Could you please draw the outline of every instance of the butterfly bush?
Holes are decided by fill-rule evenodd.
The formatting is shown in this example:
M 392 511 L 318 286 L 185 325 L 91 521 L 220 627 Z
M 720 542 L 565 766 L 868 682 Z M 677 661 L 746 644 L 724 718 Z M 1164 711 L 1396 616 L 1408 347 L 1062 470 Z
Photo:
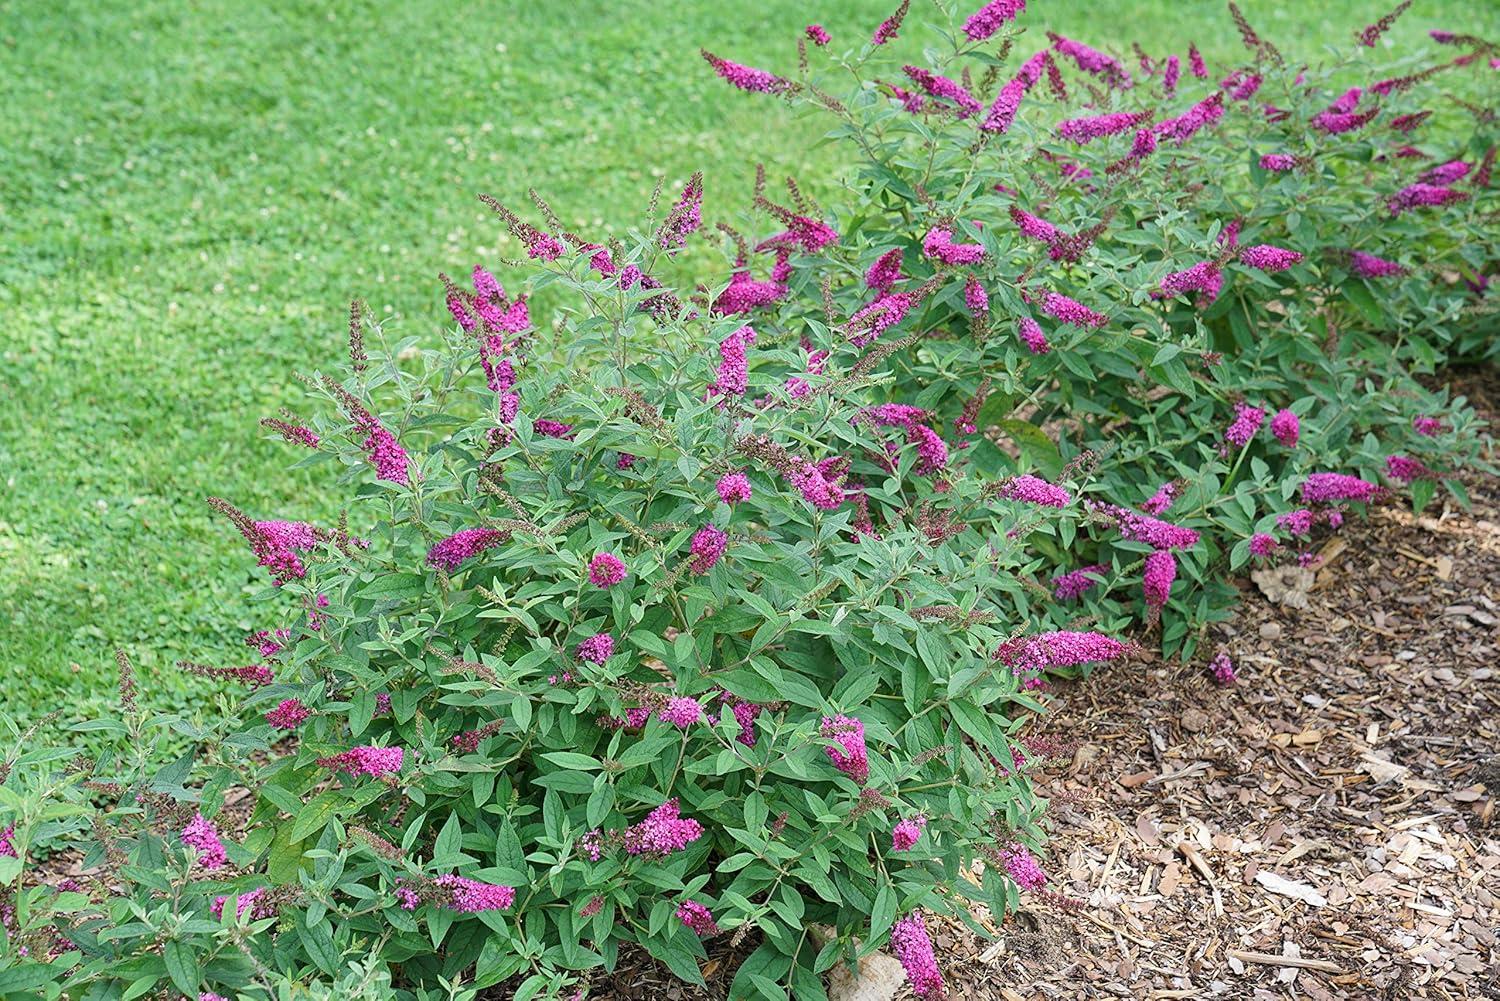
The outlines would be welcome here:
M 704 49 L 703 83 L 740 102 L 786 102 L 823 116 L 848 153 L 841 178 L 758 179 L 750 204 L 716 201 L 715 178 L 693 176 L 609 239 L 558 219 L 541 196 L 523 212 L 483 199 L 526 255 L 500 269 L 434 261 L 472 282 L 432 281 L 441 330 L 384 355 L 367 309 L 351 309 L 349 365 L 304 375 L 305 403 L 261 429 L 340 480 L 351 503 L 336 523 L 210 501 L 263 590 L 254 666 L 187 666 L 214 692 L 196 718 L 142 716 L 128 659 L 120 658 L 122 718 L 97 723 L 113 753 L 88 762 L 21 742 L 0 819 L 7 892 L 28 894 L 15 935 L 101 998 L 144 982 L 181 996 L 246 996 L 276 980 L 416 1001 L 457 983 L 510 996 L 572 998 L 592 971 L 639 945 L 686 981 L 700 980 L 706 936 L 755 933 L 734 992 L 819 998 L 819 976 L 868 947 L 889 944 L 924 998 L 948 991 L 925 921 L 979 898 L 998 922 L 1047 884 L 1040 814 L 1021 741 L 1055 676 L 1126 670 L 1146 646 L 1206 664 L 1205 625 L 1227 614 L 1242 567 L 1291 560 L 1370 505 L 1465 496 L 1455 470 L 1475 462 L 1485 443 L 1473 411 L 1425 378 L 1438 363 L 1495 355 L 1493 127 L 1478 96 L 1494 71 L 1481 58 L 1457 63 L 1433 48 L 1488 44 L 1459 34 L 1389 58 L 1359 43 L 1307 69 L 1249 29 L 1240 59 L 1210 67 L 1195 47 L 1124 65 L 1120 41 L 1050 35 L 1037 4 L 948 4 L 949 49 L 922 51 L 907 2 L 844 37 L 786 24 L 785 37 L 811 40 L 805 63 L 759 69 Z M 21 877 L 36 838 L 80 841 L 98 886 L 72 890 Z M 162 757 L 166 734 L 194 750 Z

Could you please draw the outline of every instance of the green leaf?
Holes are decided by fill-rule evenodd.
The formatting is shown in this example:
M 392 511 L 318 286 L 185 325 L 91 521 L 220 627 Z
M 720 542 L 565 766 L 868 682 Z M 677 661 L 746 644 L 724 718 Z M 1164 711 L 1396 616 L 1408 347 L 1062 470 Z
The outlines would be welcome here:
M 423 574 L 403 573 L 381 574 L 357 592 L 360 597 L 391 601 L 408 599 L 423 594 L 427 588 L 426 578 Z
M 1048 478 L 1054 478 L 1060 474 L 1064 465 L 1056 444 L 1038 427 L 1024 420 L 1011 419 L 998 422 L 997 426 L 1016 442 L 1024 458 Z
M 290 841 L 300 842 L 321 831 L 333 817 L 337 807 L 343 800 L 343 794 L 335 790 L 328 790 L 319 794 L 296 812 L 289 836 Z
M 304 841 L 291 838 L 291 826 L 279 828 L 272 845 L 268 860 L 267 873 L 272 882 L 278 884 L 285 884 L 297 882 L 304 855 Z
M 542 758 L 565 769 L 586 770 L 595 770 L 602 767 L 601 762 L 590 756 L 574 752 L 559 751 L 543 753 Z
M 201 980 L 201 974 L 197 958 L 191 948 L 182 942 L 174 939 L 164 943 L 162 957 L 169 975 L 175 986 L 187 996 L 194 997 L 198 994 Z
M 882 884 L 878 891 L 871 912 L 869 941 L 875 941 L 894 925 L 897 903 L 895 892 L 889 884 Z
M 314 925 L 309 926 L 299 919 L 297 927 L 298 936 L 308 955 L 323 972 L 332 975 L 338 973 L 340 956 L 334 942 L 327 922 L 321 921 Z

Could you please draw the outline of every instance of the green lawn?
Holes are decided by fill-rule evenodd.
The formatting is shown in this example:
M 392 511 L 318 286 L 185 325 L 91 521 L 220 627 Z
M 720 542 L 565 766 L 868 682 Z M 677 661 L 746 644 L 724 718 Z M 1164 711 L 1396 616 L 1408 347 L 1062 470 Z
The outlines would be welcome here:
M 519 204 L 529 184 L 542 189 L 576 231 L 603 234 L 634 220 L 656 179 L 708 173 L 708 219 L 731 217 L 745 203 L 755 160 L 825 185 L 838 168 L 831 151 L 797 156 L 815 130 L 772 100 L 738 94 L 712 79 L 696 53 L 700 43 L 741 61 L 788 69 L 809 10 L 840 40 L 869 32 L 887 11 L 873 0 L 767 0 L 755 5 L 586 0 L 567 4 L 312 3 L 308 2 L 0 2 L 0 44 L 8 100 L 0 124 L 0 651 L 6 709 L 27 717 L 58 707 L 79 718 L 112 701 L 112 647 L 132 650 L 156 705 L 186 704 L 207 689 L 169 667 L 179 657 L 235 662 L 245 632 L 270 624 L 247 600 L 262 584 L 230 526 L 209 516 L 201 498 L 219 492 L 258 517 L 329 518 L 338 499 L 324 477 L 283 472 L 287 448 L 260 440 L 256 420 L 300 399 L 290 372 L 331 365 L 343 354 L 345 303 L 358 293 L 401 330 L 422 331 L 443 318 L 435 271 L 461 272 L 495 254 L 500 231 L 473 196 L 482 190 Z M 1139 37 L 1155 52 L 1195 38 L 1211 59 L 1235 59 L 1239 44 L 1218 3 L 1037 0 L 1029 20 L 1116 49 Z M 1381 12 L 1348 0 L 1312 5 L 1242 0 L 1264 33 L 1309 58 Z M 1391 38 L 1410 43 L 1431 26 L 1500 34 L 1500 13 L 1457 0 L 1420 0 Z M 899 43 L 918 60 L 922 33 L 910 29 Z

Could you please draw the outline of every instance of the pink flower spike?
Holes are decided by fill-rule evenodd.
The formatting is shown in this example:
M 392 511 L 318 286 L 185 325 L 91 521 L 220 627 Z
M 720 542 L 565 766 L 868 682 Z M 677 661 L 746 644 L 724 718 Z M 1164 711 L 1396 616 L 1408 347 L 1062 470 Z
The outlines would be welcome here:
M 1025 211 L 1013 204 L 1009 209 L 1009 215 L 1024 236 L 1037 241 L 1050 244 L 1056 241 L 1060 235 L 1056 227 L 1046 220 Z
M 1041 308 L 1045 314 L 1065 324 L 1085 328 L 1098 328 L 1107 324 L 1107 317 L 1086 307 L 1073 299 L 1055 292 L 1049 291 L 1042 297 Z
M 894 851 L 908 851 L 917 843 L 927 823 L 927 819 L 925 815 L 919 813 L 911 817 L 900 820 L 892 829 L 892 846 Z
M 1058 134 L 1064 138 L 1080 144 L 1086 144 L 1095 139 L 1113 135 L 1133 129 L 1150 118 L 1150 112 L 1129 113 L 1119 112 L 1063 120 L 1057 127 Z
M 1059 601 L 1077 600 L 1099 583 L 1110 568 L 1103 565 L 1091 565 L 1059 575 L 1052 580 L 1054 598 Z
M 717 494 L 723 502 L 730 505 L 749 500 L 752 494 L 751 485 L 746 475 L 741 472 L 727 474 L 719 479 L 716 485 Z
M 1029 317 L 1022 317 L 1018 322 L 1018 336 L 1031 353 L 1040 355 L 1049 353 L 1050 346 L 1045 333 L 1037 322 Z
M 944 228 L 935 228 L 928 233 L 923 242 L 923 253 L 928 257 L 950 265 L 964 265 L 977 263 L 985 257 L 985 250 L 981 244 L 954 244 L 952 231 Z
M 180 835 L 181 843 L 197 851 L 196 864 L 202 868 L 211 870 L 221 868 L 227 864 L 227 855 L 217 829 L 199 812 L 195 812 L 193 819 Z
M 508 540 L 508 535 L 498 530 L 481 527 L 463 530 L 453 534 L 432 546 L 427 553 L 427 564 L 451 573 L 455 571 L 467 560 Z
M 1298 442 L 1300 433 L 1300 423 L 1296 414 L 1289 409 L 1283 408 L 1276 413 L 1272 419 L 1270 425 L 1272 434 L 1284 447 L 1295 448 Z
M 1225 433 L 1225 439 L 1238 448 L 1244 448 L 1251 442 L 1265 421 L 1266 413 L 1262 408 L 1236 403 L 1236 418 Z
M 589 565 L 588 572 L 589 580 L 596 586 L 602 588 L 608 588 L 623 581 L 627 575 L 627 569 L 624 563 L 615 555 L 608 553 L 599 553 L 594 556 Z
M 1349 257 L 1349 268 L 1356 276 L 1369 279 L 1397 277 L 1406 274 L 1406 268 L 1399 264 L 1361 251 L 1351 251 Z
M 1048 882 L 1047 877 L 1028 848 L 1019 842 L 1013 842 L 1001 851 L 1001 855 L 1007 875 L 1022 889 L 1033 891 L 1042 889 Z
M 1177 573 L 1176 559 L 1170 550 L 1156 550 L 1146 556 L 1143 579 L 1143 591 L 1148 609 L 1154 614 L 1166 604 Z
M 701 938 L 707 938 L 719 934 L 719 929 L 710 910 L 704 905 L 695 901 L 686 901 L 676 908 L 675 915 L 683 924 Z
M 455 875 L 445 875 L 437 878 L 434 882 L 448 893 L 447 906 L 456 912 L 470 914 L 490 911 L 507 910 L 513 906 L 516 892 L 512 887 L 485 883 Z
M 949 101 L 957 106 L 959 118 L 968 118 L 982 110 L 983 104 L 971 95 L 965 87 L 955 81 L 914 65 L 905 65 L 902 71 L 928 94 L 933 97 Z
M 1031 474 L 1023 474 L 1006 480 L 1000 489 L 999 495 L 1008 499 L 1054 508 L 1065 508 L 1071 501 L 1071 495 L 1065 488 L 1051 484 Z
M 703 716 L 702 706 L 696 700 L 686 697 L 673 697 L 668 700 L 665 705 L 658 713 L 658 718 L 681 729 L 685 729 L 699 722 Z
M 866 274 L 866 286 L 882 293 L 887 293 L 902 277 L 902 252 L 900 248 L 895 248 L 882 254 L 868 270 Z
M 834 717 L 823 717 L 820 732 L 823 737 L 835 741 L 837 746 L 825 746 L 824 751 L 836 768 L 847 775 L 862 787 L 868 779 L 869 769 L 863 724 L 856 718 L 839 715 Z
M 1388 455 L 1385 460 L 1387 475 L 1392 479 L 1403 484 L 1408 483 L 1421 479 L 1438 479 L 1443 478 L 1441 474 L 1429 468 L 1418 460 L 1402 455 Z
M 614 654 L 614 641 L 612 635 L 608 633 L 602 633 L 590 637 L 581 642 L 578 647 L 576 653 L 579 660 L 599 665 L 603 664 Z
M 1162 514 L 1169 510 L 1175 501 L 1178 487 L 1176 481 L 1169 481 L 1162 484 L 1154 494 L 1140 505 L 1141 510 L 1153 516 Z
M 1240 262 L 1252 268 L 1272 273 L 1284 270 L 1301 262 L 1303 257 L 1302 253 L 1264 244 L 1244 248 L 1239 255 Z
M 305 720 L 311 716 L 311 711 L 296 698 L 291 698 L 282 701 L 273 709 L 265 713 L 264 717 L 269 724 L 277 729 L 289 731 L 297 729 Z
M 920 912 L 913 912 L 895 923 L 890 934 L 891 949 L 903 966 L 915 996 L 926 999 L 938 999 L 945 997 L 945 983 L 937 965 L 931 940 Z
M 795 88 L 795 84 L 772 73 L 719 58 L 706 50 L 700 50 L 701 55 L 713 68 L 717 75 L 736 88 L 746 91 L 773 94 L 781 94 Z
M 1468 199 L 1468 194 L 1449 187 L 1423 183 L 1414 183 L 1387 197 L 1386 205 L 1392 216 L 1398 216 L 1409 210 L 1421 207 L 1440 207 Z
M 620 843 L 628 855 L 658 859 L 664 858 L 687 847 L 703 836 L 704 830 L 699 821 L 680 818 L 678 800 L 674 798 L 666 801 L 649 814 L 640 822 L 627 829 L 620 837 Z
M 1248 549 L 1251 555 L 1264 558 L 1272 555 L 1281 546 L 1274 537 L 1265 533 L 1255 533 L 1250 539 Z
M 1012 21 L 1026 10 L 1026 0 L 992 0 L 968 17 L 963 26 L 963 31 L 972 42 L 982 42 L 993 36 L 1003 24 Z
M 727 547 L 727 534 L 715 526 L 707 525 L 697 530 L 690 543 L 690 551 L 693 558 L 690 568 L 694 574 L 701 575 L 708 573 L 723 555 Z
M 1368 502 L 1376 498 L 1381 491 L 1378 486 L 1351 475 L 1329 472 L 1316 472 L 1308 475 L 1301 487 L 1301 495 L 1305 504 L 1338 503 L 1347 501 Z
M 811 24 L 806 27 L 805 32 L 806 37 L 820 47 L 828 45 L 831 41 L 831 37 L 824 27 L 819 24 Z
M 347 771 L 356 776 L 380 777 L 400 772 L 404 758 L 404 750 L 400 747 L 357 746 L 341 754 L 318 759 L 317 764 L 335 771 Z
M 989 313 L 989 298 L 988 293 L 983 284 L 975 277 L 971 275 L 966 279 L 964 291 L 965 305 L 975 317 L 983 317 Z

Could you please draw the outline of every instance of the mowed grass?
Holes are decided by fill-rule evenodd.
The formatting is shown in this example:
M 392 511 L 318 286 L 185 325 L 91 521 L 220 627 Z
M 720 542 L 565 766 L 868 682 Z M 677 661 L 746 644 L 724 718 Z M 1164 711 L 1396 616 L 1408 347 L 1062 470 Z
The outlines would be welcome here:
M 290 373 L 334 365 L 343 354 L 346 301 L 364 296 L 396 332 L 421 332 L 444 320 L 436 270 L 460 273 L 509 249 L 474 194 L 486 191 L 520 207 L 534 184 L 577 232 L 606 235 L 636 221 L 657 178 L 678 183 L 696 168 L 708 174 L 707 219 L 734 217 L 747 201 L 755 161 L 828 192 L 840 166 L 836 147 L 806 152 L 820 127 L 770 99 L 737 93 L 712 78 L 696 49 L 775 69 L 794 66 L 796 37 L 814 11 L 840 44 L 870 32 L 888 6 L 869 0 L 650 3 L 640 0 L 478 4 L 403 3 L 61 2 L 0 2 L 0 50 L 8 96 L 0 131 L 0 651 L 5 710 L 27 719 L 58 708 L 71 720 L 111 710 L 114 647 L 132 652 L 154 707 L 190 706 L 210 689 L 171 667 L 178 658 L 245 663 L 244 635 L 287 614 L 249 599 L 264 586 L 231 526 L 209 515 L 203 496 L 220 493 L 258 518 L 332 519 L 342 500 L 327 473 L 286 471 L 288 447 L 261 439 L 255 421 L 301 399 Z M 1121 52 L 1135 38 L 1155 53 L 1195 40 L 1219 69 L 1242 52 L 1219 3 L 1047 0 L 1033 4 L 1030 21 Z M 1244 0 L 1252 20 L 1290 52 L 1312 59 L 1382 11 L 1350 0 L 1314 5 Z M 1500 13 L 1455 0 L 1420 0 L 1390 39 L 1407 49 L 1432 27 L 1498 33 Z M 916 61 L 926 38 L 914 23 L 898 44 Z

